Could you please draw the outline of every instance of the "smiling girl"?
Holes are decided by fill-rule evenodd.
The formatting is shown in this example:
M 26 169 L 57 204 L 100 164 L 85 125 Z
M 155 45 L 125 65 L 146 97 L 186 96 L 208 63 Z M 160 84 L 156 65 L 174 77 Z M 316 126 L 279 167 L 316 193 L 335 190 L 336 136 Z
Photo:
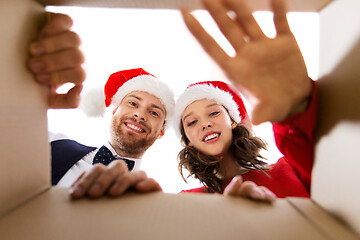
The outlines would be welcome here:
M 214 81 L 210 82 L 201 82 L 190 85 L 177 100 L 175 111 L 175 130 L 181 138 L 184 148 L 178 155 L 180 173 L 183 177 L 183 168 L 205 185 L 203 187 L 186 191 L 193 192 L 199 192 L 220 193 L 230 191 L 234 192 L 238 191 L 243 183 L 250 181 L 271 190 L 279 197 L 294 196 L 309 197 L 310 189 L 312 158 L 312 135 L 306 135 L 313 131 L 315 119 L 317 106 L 315 92 L 307 109 L 304 113 L 297 114 L 280 123 L 273 123 L 275 136 L 280 150 L 285 156 L 281 158 L 273 165 L 267 165 L 266 160 L 261 156 L 260 151 L 266 148 L 266 144 L 253 134 L 249 118 L 241 97 L 224 82 Z M 284 129 L 297 129 L 294 131 L 284 131 Z

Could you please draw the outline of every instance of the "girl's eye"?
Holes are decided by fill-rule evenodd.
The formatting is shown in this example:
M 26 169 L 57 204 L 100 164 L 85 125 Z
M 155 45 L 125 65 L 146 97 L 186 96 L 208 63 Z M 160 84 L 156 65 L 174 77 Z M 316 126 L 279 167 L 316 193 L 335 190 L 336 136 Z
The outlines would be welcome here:
M 137 106 L 137 104 L 136 103 L 131 101 L 131 102 L 128 103 L 132 106 Z
M 221 112 L 217 111 L 216 111 L 211 113 L 210 112 L 209 116 L 215 116 L 219 114 Z
M 186 125 L 189 126 L 187 127 L 191 126 L 196 123 L 196 120 L 192 121 Z

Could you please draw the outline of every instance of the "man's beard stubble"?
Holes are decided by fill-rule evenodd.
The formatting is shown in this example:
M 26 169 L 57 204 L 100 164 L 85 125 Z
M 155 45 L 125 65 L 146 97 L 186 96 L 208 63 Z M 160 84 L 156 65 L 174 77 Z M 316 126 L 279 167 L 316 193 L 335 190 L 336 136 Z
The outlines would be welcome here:
M 137 137 L 136 134 L 137 133 L 127 132 L 125 134 L 121 127 L 124 123 L 124 122 L 121 118 L 120 123 L 117 123 L 115 118 L 112 120 L 110 132 L 113 143 L 117 145 L 116 146 L 112 146 L 130 155 L 141 155 L 153 144 L 156 139 L 156 135 L 155 137 L 150 139 L 146 139 L 145 137 L 141 138 Z M 145 128 L 149 131 L 150 127 Z M 148 132 L 147 135 L 149 134 Z

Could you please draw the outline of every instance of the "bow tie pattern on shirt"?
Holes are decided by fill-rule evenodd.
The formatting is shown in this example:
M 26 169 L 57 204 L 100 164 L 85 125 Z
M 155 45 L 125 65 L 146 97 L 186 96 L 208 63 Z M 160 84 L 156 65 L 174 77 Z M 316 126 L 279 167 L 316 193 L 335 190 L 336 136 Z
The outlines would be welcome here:
M 114 160 L 118 160 L 120 159 L 125 161 L 128 167 L 129 171 L 130 171 L 134 168 L 135 162 L 136 161 L 131 160 L 121 157 L 114 157 L 110 150 L 105 146 L 102 146 L 98 151 L 94 157 L 93 162 L 93 164 L 100 163 L 104 164 L 106 166 L 111 162 Z

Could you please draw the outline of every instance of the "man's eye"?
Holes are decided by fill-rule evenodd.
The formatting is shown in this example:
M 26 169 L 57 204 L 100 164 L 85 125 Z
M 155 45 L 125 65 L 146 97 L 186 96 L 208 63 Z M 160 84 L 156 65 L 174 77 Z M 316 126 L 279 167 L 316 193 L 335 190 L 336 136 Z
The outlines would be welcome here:
M 221 112 L 217 111 L 215 112 L 213 112 L 208 115 L 210 116 L 215 116 L 219 114 Z
M 187 126 L 191 126 L 195 124 L 196 122 L 196 120 L 192 121 L 187 124 Z
M 159 114 L 157 112 L 153 111 L 151 111 L 151 114 L 154 116 L 159 116 Z
M 132 106 L 136 106 L 138 105 L 134 102 L 130 102 L 128 103 Z

